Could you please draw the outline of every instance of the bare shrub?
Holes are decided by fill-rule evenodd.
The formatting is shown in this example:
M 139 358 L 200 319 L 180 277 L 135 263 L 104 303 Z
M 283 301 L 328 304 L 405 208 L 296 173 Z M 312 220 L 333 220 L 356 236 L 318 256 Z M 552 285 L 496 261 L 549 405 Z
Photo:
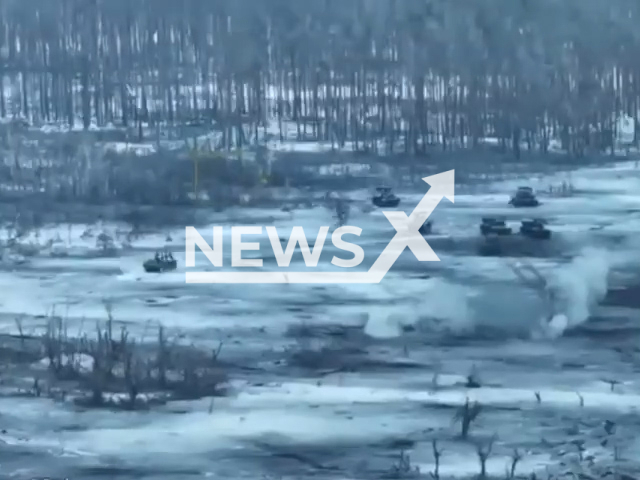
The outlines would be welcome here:
M 69 337 L 63 321 L 58 317 L 50 317 L 46 332 L 42 339 L 44 349 L 54 381 L 65 381 L 74 380 L 80 389 L 81 397 L 75 400 L 85 406 L 96 407 L 105 406 L 131 409 L 148 406 L 152 402 L 160 402 L 170 398 L 193 399 L 223 394 L 221 386 L 226 380 L 226 375 L 219 361 L 222 343 L 212 351 L 201 350 L 192 344 L 182 347 L 177 341 L 169 342 L 164 327 L 159 326 L 155 344 L 132 339 L 128 331 L 123 325 L 116 334 L 111 305 L 105 302 L 107 320 L 104 325 L 97 324 L 94 335 L 85 334 L 78 338 Z M 82 364 L 84 359 L 91 359 L 90 368 Z M 154 398 L 143 398 L 141 394 L 154 394 Z M 117 399 L 118 394 L 124 395 L 124 401 Z
M 459 422 L 461 426 L 461 438 L 464 439 L 468 438 L 468 437 L 472 423 L 476 420 L 482 409 L 481 405 L 477 402 L 470 403 L 469 399 L 467 398 L 464 405 L 457 411 L 454 417 L 454 422 L 457 423 Z

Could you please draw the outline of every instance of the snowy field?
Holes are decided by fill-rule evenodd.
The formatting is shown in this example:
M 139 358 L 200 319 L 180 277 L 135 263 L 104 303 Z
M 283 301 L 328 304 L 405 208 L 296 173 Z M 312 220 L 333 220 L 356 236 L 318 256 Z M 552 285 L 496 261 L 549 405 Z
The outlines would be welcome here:
M 220 358 L 229 365 L 229 392 L 223 397 L 169 403 L 140 412 L 78 407 L 69 401 L 10 395 L 0 397 L 0 478 L 162 479 L 221 478 L 321 478 L 334 479 L 476 477 L 481 471 L 480 457 L 487 453 L 486 474 L 506 478 L 516 457 L 515 476 L 541 475 L 552 478 L 584 473 L 596 478 L 614 470 L 636 479 L 640 471 L 640 380 L 640 318 L 631 304 L 606 300 L 608 290 L 639 284 L 640 172 L 631 163 L 570 173 L 575 194 L 567 199 L 540 194 L 542 205 L 535 210 L 507 208 L 508 197 L 521 181 L 486 185 L 476 194 L 458 194 L 454 205 L 444 199 L 433 216 L 434 234 L 430 242 L 442 261 L 420 264 L 407 250 L 380 285 L 187 285 L 184 281 L 184 230 L 140 237 L 112 258 L 92 256 L 96 238 L 80 238 L 88 226 L 42 228 L 38 242 L 54 239 L 70 256 L 37 255 L 22 262 L 5 262 L 0 273 L 0 328 L 4 334 L 17 334 L 17 317 L 24 335 L 40 335 L 53 311 L 64 318 L 70 332 L 93 332 L 95 323 L 106 321 L 105 301 L 112 306 L 112 316 L 140 341 L 161 323 L 172 336 L 210 349 L 223 342 Z M 550 328 L 541 320 L 548 314 L 536 291 L 518 279 L 506 259 L 475 256 L 479 218 L 492 215 L 503 216 L 515 227 L 527 216 L 546 217 L 555 236 L 553 254 L 526 260 L 558 285 L 566 301 L 561 323 Z M 311 244 L 319 228 L 334 222 L 330 211 L 319 207 L 291 212 L 235 210 L 211 219 L 211 224 L 232 223 L 235 215 L 247 224 L 275 225 L 284 237 L 292 226 L 305 226 Z M 370 265 L 395 232 L 381 211 L 363 212 L 367 192 L 351 192 L 354 205 L 349 223 L 364 230 L 357 243 L 365 249 L 365 265 Z M 158 248 L 171 248 L 180 266 L 176 272 L 146 275 L 140 265 Z M 569 179 L 566 175 L 536 179 L 531 185 L 541 190 Z M 423 194 L 398 191 L 409 214 Z M 266 269 L 275 267 L 264 233 L 262 252 Z M 337 251 L 328 243 L 319 262 L 326 265 Z M 91 227 L 117 237 L 115 225 Z M 462 435 L 464 419 L 471 419 L 468 435 Z M 197 264 L 205 268 L 204 256 L 197 256 Z M 205 237 L 211 225 L 199 228 Z M 301 268 L 298 253 L 292 263 Z

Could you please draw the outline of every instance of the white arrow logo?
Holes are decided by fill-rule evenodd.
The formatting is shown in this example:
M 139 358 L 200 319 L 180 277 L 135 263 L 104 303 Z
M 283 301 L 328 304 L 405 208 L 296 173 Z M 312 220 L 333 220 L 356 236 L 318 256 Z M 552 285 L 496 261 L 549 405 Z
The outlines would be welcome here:
M 397 232 L 394 237 L 367 273 L 372 278 L 368 283 L 379 283 L 402 253 L 407 246 L 416 257 L 418 261 L 424 262 L 429 261 L 439 261 L 438 257 L 419 231 L 444 196 L 453 203 L 455 186 L 454 169 L 437 175 L 423 178 L 431 187 L 408 218 L 404 212 L 395 211 L 383 212 Z
M 186 272 L 186 283 L 235 283 L 250 284 L 267 283 L 310 284 L 379 284 L 406 248 L 409 248 L 420 262 L 441 261 L 419 231 L 420 227 L 425 223 L 442 199 L 446 198 L 453 203 L 455 186 L 454 169 L 449 171 L 421 179 L 431 186 L 409 217 L 402 211 L 387 211 L 383 212 L 396 231 L 394 237 L 367 272 L 243 272 Z

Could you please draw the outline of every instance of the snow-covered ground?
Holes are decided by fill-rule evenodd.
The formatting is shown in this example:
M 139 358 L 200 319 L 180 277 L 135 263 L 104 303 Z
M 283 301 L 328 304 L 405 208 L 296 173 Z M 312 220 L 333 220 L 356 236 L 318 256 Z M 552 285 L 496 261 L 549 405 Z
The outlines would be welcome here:
M 22 477 L 115 478 L 318 478 L 351 479 L 412 476 L 416 466 L 425 478 L 434 470 L 433 439 L 442 450 L 439 473 L 443 477 L 471 477 L 480 472 L 477 450 L 487 447 L 496 434 L 486 468 L 489 475 L 503 477 L 516 448 L 522 455 L 515 475 L 552 475 L 604 466 L 639 472 L 640 355 L 636 347 L 640 334 L 639 312 L 626 306 L 601 304 L 607 289 L 635 282 L 640 248 L 635 240 L 640 231 L 640 171 L 629 163 L 539 179 L 533 186 L 544 191 L 548 185 L 571 181 L 576 193 L 566 199 L 540 195 L 543 205 L 534 211 L 507 208 L 508 195 L 522 182 L 504 182 L 485 186 L 481 192 L 456 196 L 455 205 L 443 200 L 433 216 L 435 233 L 431 243 L 441 262 L 420 264 L 407 250 L 380 285 L 187 285 L 184 281 L 184 231 L 167 231 L 134 240 L 115 257 L 85 255 L 95 250 L 95 237 L 81 238 L 88 226 L 43 228 L 34 243 L 55 239 L 71 256 L 50 256 L 47 250 L 20 265 L 6 264 L 0 274 L 0 327 L 4 333 L 15 333 L 18 315 L 25 335 L 42 330 L 47 312 L 54 308 L 67 319 L 69 330 L 91 330 L 94 323 L 106 319 L 104 301 L 112 303 L 114 319 L 125 324 L 132 335 L 142 336 L 149 325 L 160 324 L 200 345 L 224 343 L 221 358 L 235 365 L 232 394 L 222 399 L 172 403 L 146 412 L 80 411 L 70 405 L 43 398 L 0 398 L 1 473 Z M 526 216 L 546 217 L 566 256 L 526 260 L 558 284 L 569 305 L 562 313 L 567 321 L 551 331 L 541 331 L 541 320 L 547 313 L 537 293 L 518 279 L 505 259 L 480 257 L 446 242 L 474 242 L 481 216 L 503 215 L 515 226 Z M 305 226 L 312 243 L 320 226 L 333 224 L 330 211 L 318 208 L 290 212 L 236 211 L 211 219 L 212 224 L 232 224 L 241 214 L 244 224 L 263 224 L 268 216 L 284 237 L 292 226 Z M 366 251 L 365 265 L 370 265 L 395 232 L 380 211 L 365 213 L 355 207 L 348 223 L 364 230 L 358 242 Z M 145 275 L 140 264 L 157 248 L 172 248 L 180 266 L 176 272 Z M 466 439 L 459 438 L 461 430 L 453 417 L 468 399 L 482 408 Z M 423 194 L 399 191 L 408 214 Z M 116 225 L 93 226 L 94 234 L 106 230 L 120 248 Z M 317 353 L 317 367 L 302 364 L 296 354 Z M 265 234 L 262 249 L 266 269 L 274 267 Z M 338 251 L 328 243 L 320 261 L 326 264 Z M 306 338 L 289 336 L 291 329 L 305 327 Z M 411 456 L 411 469 L 400 461 L 401 451 Z M 365 201 L 364 192 L 352 192 L 353 201 Z M 607 420 L 616 424 L 616 434 L 607 433 Z M 469 375 L 479 384 L 473 389 L 467 385 Z M 197 265 L 205 267 L 204 256 L 197 256 Z M 211 226 L 199 226 L 204 236 Z

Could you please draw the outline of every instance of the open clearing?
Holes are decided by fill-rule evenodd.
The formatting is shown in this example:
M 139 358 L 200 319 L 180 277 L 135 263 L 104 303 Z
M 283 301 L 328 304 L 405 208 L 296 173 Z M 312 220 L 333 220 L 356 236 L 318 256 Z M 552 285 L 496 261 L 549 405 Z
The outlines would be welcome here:
M 639 297 L 630 291 L 637 282 L 640 223 L 640 172 L 627 163 L 607 168 L 581 170 L 571 175 L 576 192 L 571 198 L 546 198 L 534 215 L 548 219 L 563 246 L 562 258 L 530 259 L 539 271 L 552 276 L 564 264 L 564 290 L 572 304 L 567 331 L 541 334 L 538 327 L 545 311 L 535 291 L 519 282 L 505 259 L 477 257 L 471 247 L 481 216 L 504 215 L 515 224 L 533 212 L 506 208 L 508 197 L 519 182 L 503 182 L 476 188 L 478 193 L 459 195 L 453 205 L 444 200 L 435 212 L 433 246 L 442 262 L 420 265 L 407 250 L 380 285 L 324 286 L 288 285 L 185 285 L 184 280 L 184 231 L 161 232 L 134 240 L 131 248 L 112 258 L 83 258 L 96 241 L 79 239 L 86 226 L 59 226 L 41 230 L 43 240 L 59 234 L 71 254 L 67 259 L 38 255 L 22 265 L 5 264 L 0 274 L 3 356 L 37 342 L 57 318 L 66 326 L 65 338 L 94 337 L 97 323 L 104 329 L 110 312 L 118 337 L 122 325 L 141 348 L 155 349 L 160 324 L 175 348 L 212 352 L 216 370 L 224 373 L 220 390 L 202 389 L 180 400 L 174 395 L 157 402 L 99 407 L 77 401 L 81 390 L 53 380 L 46 368 L 46 354 L 31 346 L 34 358 L 3 362 L 0 433 L 2 474 L 10 478 L 46 477 L 135 479 L 240 478 L 306 478 L 349 479 L 430 477 L 435 468 L 434 447 L 441 452 L 438 474 L 443 478 L 476 476 L 480 471 L 479 455 L 487 453 L 486 470 L 491 476 L 504 477 L 517 450 L 521 456 L 514 475 L 568 475 L 583 472 L 595 477 L 613 470 L 633 478 L 640 472 L 640 419 L 637 412 L 640 401 Z M 370 264 L 395 232 L 379 210 L 364 214 L 356 208 L 349 222 L 364 229 L 361 241 Z M 332 221 L 330 212 L 320 207 L 305 210 L 254 212 L 259 225 L 268 215 L 283 232 L 295 225 L 309 226 L 308 237 Z M 164 245 L 175 251 L 179 271 L 156 275 L 143 273 L 141 262 Z M 398 191 L 408 214 L 422 195 Z M 559 178 L 544 178 L 535 187 L 558 182 Z M 327 246 L 320 263 L 337 252 Z M 352 192 L 352 199 L 365 201 L 364 192 Z M 469 420 L 469 433 L 462 439 L 465 420 Z M 24 338 L 15 337 L 20 324 Z

